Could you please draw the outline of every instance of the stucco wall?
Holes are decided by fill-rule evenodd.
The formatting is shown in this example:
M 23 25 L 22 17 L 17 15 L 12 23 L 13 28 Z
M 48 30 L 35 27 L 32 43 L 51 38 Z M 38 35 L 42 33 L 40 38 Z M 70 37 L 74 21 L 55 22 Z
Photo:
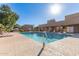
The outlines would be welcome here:
M 77 14 L 73 14 L 65 16 L 65 24 L 67 25 L 78 24 L 79 24 L 79 13 L 75 13 Z

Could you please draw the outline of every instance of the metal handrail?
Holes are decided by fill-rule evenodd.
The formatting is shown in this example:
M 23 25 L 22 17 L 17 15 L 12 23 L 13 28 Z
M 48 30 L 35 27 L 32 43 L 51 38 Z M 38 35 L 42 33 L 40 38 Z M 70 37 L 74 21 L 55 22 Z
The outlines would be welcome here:
M 47 40 L 47 35 L 45 31 L 44 33 L 44 36 L 42 37 L 46 37 L 46 38 L 43 42 L 43 45 L 40 51 L 37 56 L 40 56 L 44 49 L 45 45 L 45 40 Z

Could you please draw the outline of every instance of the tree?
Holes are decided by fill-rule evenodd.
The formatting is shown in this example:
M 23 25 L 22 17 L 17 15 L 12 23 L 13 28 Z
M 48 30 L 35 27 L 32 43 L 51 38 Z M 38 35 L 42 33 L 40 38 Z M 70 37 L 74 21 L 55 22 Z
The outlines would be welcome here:
M 2 5 L 0 8 L 0 23 L 4 25 L 6 29 L 6 31 L 11 31 L 16 23 L 16 21 L 17 21 L 19 17 L 16 13 L 12 11 L 10 7 L 7 5 Z
M 15 24 L 14 28 L 19 28 L 20 30 L 21 26 L 22 25 L 17 24 Z
M 4 25 L 0 24 L 0 34 L 3 34 L 3 31 L 5 31 L 5 29 Z

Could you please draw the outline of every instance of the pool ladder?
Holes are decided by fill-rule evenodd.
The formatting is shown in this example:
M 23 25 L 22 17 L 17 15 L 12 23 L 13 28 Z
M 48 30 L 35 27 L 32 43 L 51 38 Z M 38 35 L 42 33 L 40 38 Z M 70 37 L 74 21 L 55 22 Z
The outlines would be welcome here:
M 45 31 L 43 37 L 46 37 L 46 38 L 43 42 L 42 48 L 41 49 L 37 56 L 40 56 L 43 51 L 45 47 L 45 40 L 47 40 L 47 34 Z

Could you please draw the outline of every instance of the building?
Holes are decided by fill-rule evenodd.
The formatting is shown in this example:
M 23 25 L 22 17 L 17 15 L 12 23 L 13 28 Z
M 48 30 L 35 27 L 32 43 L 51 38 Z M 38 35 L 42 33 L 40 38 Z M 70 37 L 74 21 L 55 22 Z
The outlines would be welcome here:
M 55 19 L 51 20 L 48 21 L 47 24 L 43 24 L 36 27 L 36 30 L 39 31 L 45 31 L 58 32 L 71 32 L 78 33 L 79 31 L 79 13 L 74 13 L 76 14 L 73 14 L 65 16 L 65 20 L 64 21 L 60 21 L 56 22 Z
M 23 25 L 21 29 L 23 29 L 25 31 L 33 31 L 33 25 L 29 25 L 25 24 L 27 25 Z
M 76 14 L 73 14 L 65 16 L 64 26 L 65 26 L 67 32 L 79 32 L 79 13 L 74 13 Z

